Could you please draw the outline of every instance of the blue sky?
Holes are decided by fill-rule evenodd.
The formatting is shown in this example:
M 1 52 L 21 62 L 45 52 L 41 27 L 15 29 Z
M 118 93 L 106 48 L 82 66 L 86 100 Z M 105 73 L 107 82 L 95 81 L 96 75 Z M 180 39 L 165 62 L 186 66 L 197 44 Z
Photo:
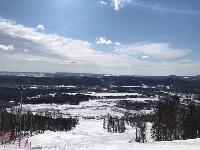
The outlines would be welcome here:
M 77 72 L 122 74 L 143 75 L 168 75 L 172 74 L 183 75 L 195 75 L 200 74 L 199 66 L 200 64 L 200 43 L 200 0 L 100 0 L 19 0 L 0 0 L 0 70 L 5 71 L 37 71 L 54 72 L 58 71 L 65 72 Z

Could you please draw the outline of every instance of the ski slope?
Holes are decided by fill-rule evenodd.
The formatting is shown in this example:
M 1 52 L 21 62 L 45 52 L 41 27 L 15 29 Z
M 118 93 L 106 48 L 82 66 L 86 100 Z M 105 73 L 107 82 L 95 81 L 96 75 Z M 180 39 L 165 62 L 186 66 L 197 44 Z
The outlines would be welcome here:
M 68 132 L 55 132 L 47 131 L 43 134 L 33 136 L 28 139 L 33 144 L 31 149 L 38 150 L 123 150 L 121 149 L 128 150 L 184 150 L 188 150 L 186 149 L 195 150 L 199 150 L 200 146 L 200 139 L 189 140 L 183 141 L 161 142 L 154 142 L 150 140 L 149 133 L 147 138 L 149 142 L 142 144 L 144 143 L 137 143 L 134 141 L 135 133 L 135 129 L 126 125 L 127 129 L 125 133 L 107 133 L 105 129 L 102 128 L 103 121 L 94 119 L 90 120 L 91 119 L 80 119 L 80 123 L 77 127 L 72 130 Z M 25 150 L 31 148 L 18 148 L 18 144 L 9 144 L 4 147 L 0 145 L 0 150 Z
M 25 139 L 23 139 L 21 148 L 19 148 L 17 142 L 14 144 L 0 145 L 0 150 L 25 150 L 29 149 L 38 150 L 124 150 L 175 150 L 188 150 L 186 149 L 195 150 L 200 150 L 200 139 L 189 140 L 183 141 L 161 142 L 154 142 L 151 138 L 150 129 L 152 124 L 148 123 L 147 126 L 147 143 L 135 143 L 135 128 L 130 126 L 126 125 L 126 129 L 125 133 L 108 133 L 103 127 L 103 120 L 93 119 L 83 119 L 88 117 L 93 118 L 100 118 L 105 115 L 109 114 L 119 116 L 123 116 L 128 110 L 116 107 L 116 103 L 121 99 L 105 99 L 101 98 L 103 99 L 98 99 L 82 102 L 78 105 L 71 105 L 65 104 L 61 105 L 57 104 L 39 104 L 35 105 L 29 104 L 23 105 L 23 110 L 30 110 L 34 113 L 43 112 L 51 112 L 59 110 L 63 117 L 67 117 L 70 115 L 79 117 L 79 123 L 73 130 L 66 132 L 55 132 L 47 131 L 43 134 L 35 135 L 29 138 L 29 142 L 31 142 L 31 147 L 24 147 Z M 149 100 L 149 98 L 128 98 L 129 100 L 136 101 L 142 101 Z M 139 112 L 146 113 L 151 113 L 153 110 L 142 110 Z M 154 101 L 158 99 L 150 99 Z M 100 95 L 107 95 L 108 93 Z

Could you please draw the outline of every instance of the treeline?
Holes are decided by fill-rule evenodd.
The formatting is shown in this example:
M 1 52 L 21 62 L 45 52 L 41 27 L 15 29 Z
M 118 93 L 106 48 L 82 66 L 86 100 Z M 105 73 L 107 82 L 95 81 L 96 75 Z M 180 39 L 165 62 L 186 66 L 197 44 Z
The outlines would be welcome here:
M 182 105 L 179 100 L 179 97 L 175 96 L 164 99 L 163 101 L 159 101 L 156 107 L 155 108 L 155 116 L 152 128 L 152 136 L 155 140 L 156 141 L 165 141 L 178 140 L 182 140 L 198 138 L 200 137 L 200 105 L 196 103 L 192 103 L 192 102 L 188 105 Z
M 82 101 L 88 101 L 91 97 L 90 95 L 76 94 L 72 95 L 68 94 L 62 94 L 64 93 L 68 93 L 67 89 L 59 89 L 57 90 L 53 89 L 49 88 L 51 89 L 23 89 L 22 92 L 23 103 L 34 104 L 49 103 L 53 103 L 62 104 L 67 103 L 73 105 L 77 105 Z M 18 88 L 1 88 L 0 86 L 0 103 L 8 104 L 10 100 L 11 101 L 15 101 L 15 104 L 18 104 L 20 101 L 20 89 Z M 54 93 L 54 96 L 52 96 L 52 93 Z
M 154 115 L 152 114 L 140 114 L 128 115 L 129 114 L 125 115 L 125 122 L 129 125 L 133 127 L 133 126 L 137 126 L 137 124 L 144 122 L 153 122 L 154 118 Z
M 53 96 L 51 95 L 42 95 L 39 97 L 32 98 L 28 99 L 26 98 L 24 101 L 24 103 L 31 104 L 36 104 L 47 103 L 47 104 L 49 103 L 64 104 L 66 103 L 72 105 L 79 105 L 80 102 L 85 101 L 89 101 L 89 97 L 90 98 L 92 97 L 88 95 L 78 94 L 72 95 L 66 94 L 58 93 Z
M 106 84 L 100 80 L 102 79 L 100 79 L 96 77 L 77 76 L 61 77 L 36 77 L 18 76 L 1 76 L 0 79 L 0 87 L 16 87 L 20 85 L 49 85 L 47 86 L 54 85 L 67 85 L 84 86 L 93 86 L 100 85 L 104 86 Z
M 146 122 L 147 122 L 153 119 L 151 115 L 142 115 L 136 114 L 134 115 L 126 115 L 122 117 L 107 115 L 109 116 L 104 117 L 103 124 L 103 128 L 108 130 L 107 131 L 107 132 L 118 133 L 124 133 L 126 129 L 125 124 L 126 123 L 131 126 L 135 126 L 136 130 L 135 135 L 135 141 L 138 142 L 142 143 L 146 142 L 146 128 L 147 130 Z M 151 119 L 149 119 L 150 117 Z
M 166 86 L 172 85 L 173 89 L 174 92 L 187 93 L 196 93 L 196 94 L 200 93 L 200 80 L 199 76 L 193 77 L 186 79 L 182 77 L 175 76 L 157 77 L 156 76 L 152 77 L 146 77 L 124 76 L 92 76 L 59 76 L 49 75 L 49 77 L 38 77 L 16 76 L 10 76 L 2 75 L 0 78 L 0 87 L 16 87 L 20 85 L 49 85 L 47 86 L 56 85 L 73 85 L 81 87 L 97 86 L 106 87 L 110 87 L 111 84 L 117 86 L 134 86 L 132 85 L 138 86 L 142 86 L 141 82 L 149 86 L 165 85 Z M 116 90 L 118 90 L 118 92 L 127 91 L 127 88 L 121 88 Z M 151 93 L 149 93 L 151 96 L 152 91 Z
M 106 116 L 108 117 L 104 117 L 103 126 L 104 129 L 107 129 L 107 132 L 120 133 L 124 133 L 126 128 L 125 127 L 125 122 L 124 117 L 118 118 L 120 117 L 114 117 L 110 115 Z
M 62 104 L 66 103 L 72 105 L 77 105 L 82 101 L 88 101 L 88 100 L 93 97 L 89 95 L 77 94 L 72 95 L 68 94 L 62 94 L 66 92 L 61 92 L 62 89 L 57 90 L 51 89 L 23 89 L 22 93 L 23 103 L 30 104 L 52 103 Z M 18 104 L 20 100 L 20 89 L 16 88 L 0 88 L 0 105 L 1 103 L 5 104 L 9 104 L 9 101 L 14 101 L 16 105 L 17 104 Z M 55 94 L 52 94 L 53 93 Z
M 118 101 L 116 106 L 122 108 L 129 110 L 138 110 L 136 111 L 145 110 L 149 110 L 151 109 L 156 105 L 157 101 L 148 100 L 142 101 L 138 101 L 124 100 L 120 100 Z
M 68 131 L 70 130 L 78 124 L 78 120 L 79 119 L 70 117 L 71 118 L 56 118 L 56 119 L 48 117 L 36 115 L 34 115 L 30 112 L 20 115 L 20 113 L 18 114 L 11 113 L 7 112 L 5 109 L 0 111 L 0 139 L 2 139 L 5 135 L 9 133 L 9 136 L 10 140 L 14 140 L 19 136 L 25 136 L 29 135 L 30 136 L 34 133 L 44 133 L 45 130 L 56 131 Z
M 136 130 L 135 135 L 135 141 L 141 143 L 143 143 L 147 141 L 146 139 L 147 123 L 148 122 L 153 122 L 153 118 L 154 118 L 152 114 L 135 114 L 133 115 L 125 115 L 125 122 L 129 125 L 133 127 L 134 126 Z

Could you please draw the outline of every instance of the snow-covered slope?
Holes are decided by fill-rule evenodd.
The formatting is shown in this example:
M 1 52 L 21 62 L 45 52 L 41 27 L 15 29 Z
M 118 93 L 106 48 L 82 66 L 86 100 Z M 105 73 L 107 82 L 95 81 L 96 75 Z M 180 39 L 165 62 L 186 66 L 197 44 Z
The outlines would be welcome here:
M 68 132 L 52 132 L 48 131 L 43 134 L 32 136 L 29 140 L 32 144 L 32 149 L 37 150 L 94 150 L 123 150 L 121 149 L 128 150 L 184 150 L 188 150 L 186 149 L 195 150 L 199 150 L 200 146 L 200 139 L 183 141 L 163 142 L 153 142 L 149 141 L 148 143 L 143 144 L 134 142 L 135 131 L 133 127 L 126 126 L 127 129 L 125 133 L 107 133 L 105 129 L 101 128 L 103 123 L 102 120 L 97 120 L 81 119 L 79 125 L 74 129 Z M 10 144 L 5 147 L 0 146 L 0 150 L 15 150 L 19 149 L 17 144 Z M 31 149 L 29 148 L 20 148 L 23 149 Z
M 39 104 L 35 105 L 29 104 L 23 105 L 23 110 L 25 111 L 30 110 L 34 113 L 42 113 L 39 115 L 44 115 L 44 112 L 58 112 L 63 117 L 67 117 L 70 115 L 75 116 L 79 116 L 80 121 L 78 126 L 72 130 L 68 132 L 55 132 L 47 131 L 43 134 L 35 135 L 29 138 L 29 142 L 31 142 L 32 149 L 37 150 L 101 150 L 162 150 L 200 150 L 200 139 L 182 141 L 164 142 L 153 142 L 150 136 L 150 132 L 151 124 L 147 122 L 147 138 L 148 142 L 143 144 L 135 142 L 135 128 L 130 126 L 126 125 L 126 129 L 125 133 L 108 133 L 103 127 L 103 120 L 93 119 L 83 119 L 88 117 L 91 118 L 102 118 L 100 117 L 109 114 L 113 115 L 122 116 L 127 112 L 134 113 L 135 110 L 127 110 L 116 106 L 117 102 L 121 99 L 110 99 L 112 98 L 101 98 L 82 102 L 78 105 L 71 105 L 65 104 L 61 105 L 57 104 Z M 14 144 L 0 145 L 0 150 L 7 150 L 30 149 L 30 147 L 24 147 L 26 139 L 23 139 L 21 148 L 19 148 L 17 143 Z M 148 100 L 157 101 L 157 98 L 126 98 L 130 101 L 144 102 Z M 117 95 L 112 93 L 101 93 L 100 96 Z M 152 110 L 140 110 L 141 113 L 152 112 Z M 118 93 L 119 96 L 122 93 Z M 128 93 L 124 93 L 125 96 Z

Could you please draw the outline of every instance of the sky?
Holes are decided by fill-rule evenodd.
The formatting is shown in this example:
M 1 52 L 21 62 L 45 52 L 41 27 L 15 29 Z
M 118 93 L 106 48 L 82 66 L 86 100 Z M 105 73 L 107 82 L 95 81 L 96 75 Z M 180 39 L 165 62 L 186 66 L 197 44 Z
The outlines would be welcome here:
M 0 71 L 50 72 L 64 72 L 87 73 L 99 73 L 119 75 L 195 75 L 200 75 L 200 1 L 198 0 L 0 0 Z

